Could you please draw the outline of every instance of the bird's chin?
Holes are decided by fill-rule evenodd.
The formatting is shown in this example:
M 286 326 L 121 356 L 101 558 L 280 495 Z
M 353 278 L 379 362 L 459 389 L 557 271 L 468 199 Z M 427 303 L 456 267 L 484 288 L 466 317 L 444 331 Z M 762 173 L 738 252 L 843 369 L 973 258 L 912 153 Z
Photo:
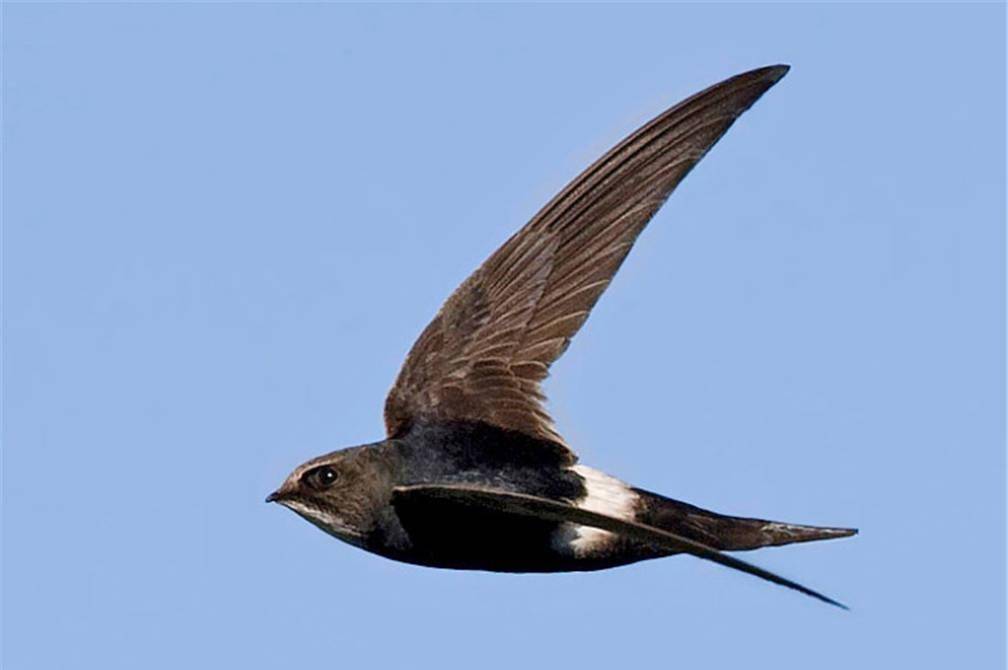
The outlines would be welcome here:
M 314 506 L 296 499 L 286 499 L 276 501 L 283 506 L 291 510 L 323 531 L 339 539 L 356 546 L 361 546 L 363 542 L 363 534 L 347 525 L 343 519 L 323 512 Z

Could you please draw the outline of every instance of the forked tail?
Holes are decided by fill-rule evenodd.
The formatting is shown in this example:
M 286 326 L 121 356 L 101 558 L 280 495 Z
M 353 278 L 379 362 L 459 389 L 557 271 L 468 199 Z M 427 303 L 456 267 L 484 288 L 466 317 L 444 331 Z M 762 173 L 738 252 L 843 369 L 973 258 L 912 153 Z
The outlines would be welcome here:
M 720 550 L 732 551 L 848 537 L 857 534 L 858 529 L 802 525 L 759 519 L 723 515 L 639 489 L 633 490 L 640 495 L 644 508 L 637 516 L 641 522 L 682 535 Z

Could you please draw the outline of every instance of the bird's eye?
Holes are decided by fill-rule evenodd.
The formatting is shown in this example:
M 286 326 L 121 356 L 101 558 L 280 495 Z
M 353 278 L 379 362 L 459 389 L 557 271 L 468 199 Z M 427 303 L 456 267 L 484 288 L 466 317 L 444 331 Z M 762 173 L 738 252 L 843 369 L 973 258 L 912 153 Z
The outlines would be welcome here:
M 321 491 L 330 488 L 339 478 L 337 471 L 333 468 L 329 466 L 323 466 L 312 470 L 307 474 L 306 479 L 310 486 L 315 489 Z

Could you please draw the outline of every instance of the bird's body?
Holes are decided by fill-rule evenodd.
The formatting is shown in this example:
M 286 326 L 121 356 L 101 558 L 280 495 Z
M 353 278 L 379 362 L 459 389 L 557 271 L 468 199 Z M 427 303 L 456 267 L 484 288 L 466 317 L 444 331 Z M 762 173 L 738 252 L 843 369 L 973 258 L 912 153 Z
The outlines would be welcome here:
M 300 465 L 270 497 L 331 534 L 361 548 L 400 561 L 435 567 L 513 572 L 547 572 L 596 570 L 684 552 L 744 571 L 836 604 L 822 595 L 721 552 L 848 536 L 851 529 L 814 527 L 722 515 L 639 489 L 580 463 L 545 413 L 540 383 L 585 320 L 630 249 L 636 237 L 679 182 L 742 113 L 788 70 L 782 65 L 746 72 L 712 87 L 670 109 L 626 139 L 577 178 L 483 264 L 451 296 L 414 345 L 385 403 L 386 440 L 330 453 Z
M 495 490 L 534 496 L 665 529 L 721 550 L 741 550 L 849 535 L 846 529 L 805 526 L 722 515 L 639 489 L 598 470 L 568 461 L 565 453 L 550 442 L 476 422 L 458 422 L 447 424 L 420 424 L 404 437 L 333 452 L 304 464 L 294 476 L 296 480 L 318 467 L 333 467 L 348 473 L 340 478 L 368 478 L 367 497 L 345 501 L 339 513 L 353 516 L 352 527 L 368 529 L 362 535 L 348 534 L 337 524 L 323 529 L 368 551 L 393 559 L 433 567 L 511 572 L 552 572 L 597 570 L 677 553 L 651 546 L 590 526 L 510 514 L 505 510 L 463 507 L 434 500 L 403 506 L 394 504 L 394 490 L 417 486 L 491 486 Z M 295 502 L 291 508 L 314 522 L 316 512 Z

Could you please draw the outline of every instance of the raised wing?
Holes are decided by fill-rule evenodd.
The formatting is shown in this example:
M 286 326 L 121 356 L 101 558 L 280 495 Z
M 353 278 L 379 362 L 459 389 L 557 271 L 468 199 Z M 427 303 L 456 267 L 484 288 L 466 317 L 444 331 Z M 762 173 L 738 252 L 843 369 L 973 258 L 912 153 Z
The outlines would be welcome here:
M 641 231 L 682 179 L 745 110 L 786 73 L 789 67 L 780 65 L 745 72 L 706 89 L 671 108 L 629 136 L 581 174 L 484 262 L 450 297 L 413 346 L 385 403 L 385 419 L 388 437 L 402 436 L 417 421 L 479 421 L 564 445 L 543 405 L 545 398 L 540 386 L 554 360 L 560 357 L 621 264 Z
M 846 606 L 820 593 L 747 562 L 722 553 L 709 546 L 683 536 L 637 522 L 621 519 L 541 497 L 468 485 L 418 485 L 395 488 L 393 494 L 393 504 L 398 508 L 419 502 L 433 501 L 469 507 L 495 513 L 521 516 L 563 523 L 567 522 L 602 529 L 642 543 L 672 552 L 684 552 L 792 589 L 827 603 L 847 610 Z

